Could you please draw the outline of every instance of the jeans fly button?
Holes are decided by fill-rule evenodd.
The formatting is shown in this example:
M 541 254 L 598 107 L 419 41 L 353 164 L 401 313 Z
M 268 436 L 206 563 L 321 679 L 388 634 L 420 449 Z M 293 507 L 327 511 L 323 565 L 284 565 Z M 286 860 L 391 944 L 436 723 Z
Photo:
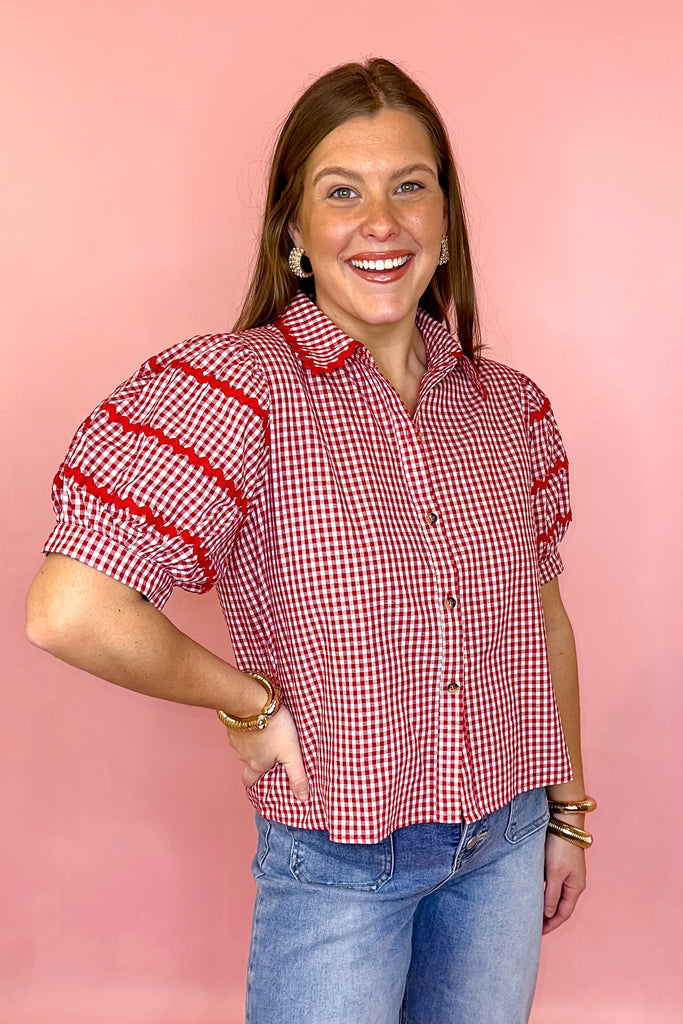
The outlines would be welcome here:
M 465 845 L 465 849 L 468 851 L 472 851 L 483 837 L 487 834 L 483 832 L 473 836 L 469 839 Z

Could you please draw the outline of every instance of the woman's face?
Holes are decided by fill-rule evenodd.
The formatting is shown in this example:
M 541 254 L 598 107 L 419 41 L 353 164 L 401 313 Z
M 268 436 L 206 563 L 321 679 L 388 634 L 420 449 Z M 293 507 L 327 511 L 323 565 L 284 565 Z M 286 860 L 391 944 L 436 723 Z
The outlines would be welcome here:
M 419 300 L 433 275 L 440 255 L 440 238 L 446 232 L 445 198 L 438 181 L 438 171 L 429 136 L 414 116 L 399 110 L 381 110 L 377 115 L 352 118 L 327 135 L 311 154 L 306 167 L 302 200 L 297 220 L 288 227 L 295 244 L 305 249 L 314 271 L 316 303 L 326 315 L 344 331 L 361 342 L 402 326 L 412 331 Z

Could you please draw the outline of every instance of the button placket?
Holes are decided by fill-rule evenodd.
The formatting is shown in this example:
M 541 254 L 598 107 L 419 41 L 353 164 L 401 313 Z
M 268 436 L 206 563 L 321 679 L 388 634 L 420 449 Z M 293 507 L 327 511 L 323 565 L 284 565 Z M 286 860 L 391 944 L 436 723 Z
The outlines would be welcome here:
M 454 575 L 453 555 L 448 549 L 448 537 L 442 526 L 440 509 L 429 506 L 435 497 L 431 491 L 423 429 L 413 421 L 412 444 L 408 450 L 412 457 L 403 461 L 417 495 L 421 492 L 423 500 L 427 499 L 423 507 L 422 518 L 427 529 L 425 538 L 435 572 L 435 579 L 440 578 L 441 584 L 436 591 L 435 596 L 441 591 L 440 601 L 443 609 L 439 624 L 439 634 L 443 652 L 440 666 L 442 693 L 449 709 L 448 718 L 448 732 L 458 732 L 460 683 L 455 681 L 459 677 L 460 666 L 457 648 L 460 643 L 457 594 L 458 582 Z

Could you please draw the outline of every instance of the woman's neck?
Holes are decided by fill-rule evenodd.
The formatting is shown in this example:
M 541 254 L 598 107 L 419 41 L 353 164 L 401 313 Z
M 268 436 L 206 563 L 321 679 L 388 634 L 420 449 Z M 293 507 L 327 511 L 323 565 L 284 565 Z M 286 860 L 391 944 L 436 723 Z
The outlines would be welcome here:
M 426 349 L 421 334 L 413 324 L 414 329 L 409 341 L 394 338 L 381 344 L 374 339 L 364 343 L 374 360 L 379 371 L 398 393 L 411 416 L 413 415 L 416 408 L 420 382 L 427 367 Z
M 374 324 L 354 321 L 345 317 L 336 309 L 333 314 L 321 306 L 322 311 L 343 331 L 355 340 L 361 342 L 371 355 L 379 371 L 398 393 L 412 416 L 416 405 L 420 381 L 427 367 L 427 359 L 424 341 L 415 321 L 415 315 L 405 317 L 398 322 Z

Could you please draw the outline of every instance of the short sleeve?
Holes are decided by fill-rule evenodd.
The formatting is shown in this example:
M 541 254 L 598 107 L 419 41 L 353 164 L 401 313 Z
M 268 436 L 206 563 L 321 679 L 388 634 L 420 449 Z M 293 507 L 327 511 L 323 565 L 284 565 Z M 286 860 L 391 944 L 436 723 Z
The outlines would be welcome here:
M 548 398 L 527 378 L 526 385 L 528 399 L 529 437 L 531 461 L 531 500 L 532 514 L 536 537 L 540 583 L 544 585 L 563 571 L 563 564 L 558 551 L 558 545 L 566 532 L 572 517 L 570 503 L 568 461 L 562 440 Z
M 243 336 L 218 335 L 191 339 L 151 359 L 96 408 L 76 433 L 52 486 L 57 524 L 45 543 L 44 551 L 63 553 L 99 570 L 142 593 L 151 602 L 161 609 L 175 586 L 192 592 L 203 593 L 227 572 L 233 542 L 247 514 L 250 501 L 262 483 L 268 456 L 268 391 L 266 378 Z

